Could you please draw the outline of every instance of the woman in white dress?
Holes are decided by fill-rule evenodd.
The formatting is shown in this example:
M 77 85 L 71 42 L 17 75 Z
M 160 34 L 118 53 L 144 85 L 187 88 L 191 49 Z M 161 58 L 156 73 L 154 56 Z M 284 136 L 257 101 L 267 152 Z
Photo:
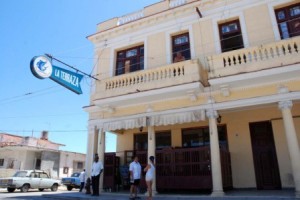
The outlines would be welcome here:
M 147 200 L 152 200 L 152 187 L 153 181 L 155 174 L 155 173 L 154 156 L 150 156 L 149 158 L 149 162 L 147 166 L 146 166 L 144 170 L 146 173 L 146 181 L 148 192 L 148 196 Z

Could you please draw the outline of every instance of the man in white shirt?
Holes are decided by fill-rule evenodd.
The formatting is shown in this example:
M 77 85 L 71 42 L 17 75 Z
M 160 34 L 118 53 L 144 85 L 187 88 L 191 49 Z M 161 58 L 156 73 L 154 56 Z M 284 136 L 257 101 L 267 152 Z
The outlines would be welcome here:
M 95 154 L 94 163 L 93 161 L 92 167 L 92 171 L 91 175 L 92 179 L 92 186 L 93 192 L 92 196 L 99 196 L 99 186 L 100 176 L 103 170 L 103 165 L 101 161 L 99 161 L 99 159 L 98 154 Z
M 135 156 L 133 162 L 131 162 L 129 167 L 130 177 L 130 181 L 131 185 L 130 190 L 130 199 L 134 199 L 137 198 L 137 194 L 138 188 L 140 182 L 141 176 L 141 166 L 139 162 L 138 163 L 138 158 L 139 157 Z
M 79 178 L 81 183 L 79 192 L 82 192 L 82 190 L 84 187 L 85 182 L 86 178 L 86 176 L 85 169 L 82 169 L 84 170 L 80 173 Z

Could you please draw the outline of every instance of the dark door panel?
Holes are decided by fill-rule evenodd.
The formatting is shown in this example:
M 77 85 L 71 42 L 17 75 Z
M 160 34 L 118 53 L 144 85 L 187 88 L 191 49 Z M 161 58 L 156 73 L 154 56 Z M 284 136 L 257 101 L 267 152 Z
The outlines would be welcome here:
M 281 184 L 278 164 L 275 146 L 272 127 L 269 121 L 263 122 L 257 122 L 249 124 L 250 128 L 252 148 L 254 162 L 255 172 L 256 177 L 257 189 L 281 189 Z

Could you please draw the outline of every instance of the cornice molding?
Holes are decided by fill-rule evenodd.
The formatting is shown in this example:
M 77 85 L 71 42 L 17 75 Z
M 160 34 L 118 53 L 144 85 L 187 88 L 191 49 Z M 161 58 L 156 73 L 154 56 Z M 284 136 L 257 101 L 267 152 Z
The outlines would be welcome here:
M 292 101 L 288 100 L 284 101 L 279 102 L 278 106 L 280 110 L 281 109 L 282 110 L 287 109 L 291 109 L 291 108 L 293 105 Z
M 287 101 L 300 100 L 300 92 L 289 92 L 289 93 L 269 95 L 270 96 L 265 96 L 253 98 L 244 99 L 218 103 L 220 102 L 211 103 L 207 103 L 202 105 L 186 107 L 187 108 L 181 108 L 162 111 L 156 111 L 149 113 L 146 112 L 138 114 L 126 116 L 119 117 L 115 117 L 103 119 L 94 119 L 89 121 L 89 126 L 101 126 L 106 122 L 111 122 L 120 120 L 129 119 L 140 117 L 150 117 L 155 115 L 164 114 L 171 114 L 184 112 L 188 112 L 198 110 L 208 110 L 212 109 L 212 105 L 213 105 L 213 109 L 218 112 L 219 111 L 229 110 L 234 109 L 243 108 L 251 106 L 258 106 L 262 105 L 271 104 Z

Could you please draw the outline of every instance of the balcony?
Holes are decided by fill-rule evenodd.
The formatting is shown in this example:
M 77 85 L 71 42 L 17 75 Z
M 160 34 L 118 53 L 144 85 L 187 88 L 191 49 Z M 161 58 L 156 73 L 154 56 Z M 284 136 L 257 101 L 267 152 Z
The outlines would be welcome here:
M 204 86 L 207 81 L 207 74 L 197 59 L 194 60 L 189 60 L 168 65 L 156 68 L 144 70 L 139 71 L 125 74 L 101 80 L 98 86 L 97 93 L 94 99 L 106 99 L 110 97 L 114 97 L 119 96 L 157 89 L 164 89 L 168 87 L 176 86 L 180 86 L 186 84 L 193 83 L 200 82 L 200 85 Z M 171 91 L 176 91 L 176 88 Z M 186 88 L 184 91 L 186 92 Z
M 300 37 L 296 37 L 289 39 L 262 45 L 233 51 L 220 54 L 208 57 L 210 71 L 208 76 L 210 80 L 211 79 L 228 76 L 246 73 L 253 72 L 274 68 L 295 64 L 300 62 Z

